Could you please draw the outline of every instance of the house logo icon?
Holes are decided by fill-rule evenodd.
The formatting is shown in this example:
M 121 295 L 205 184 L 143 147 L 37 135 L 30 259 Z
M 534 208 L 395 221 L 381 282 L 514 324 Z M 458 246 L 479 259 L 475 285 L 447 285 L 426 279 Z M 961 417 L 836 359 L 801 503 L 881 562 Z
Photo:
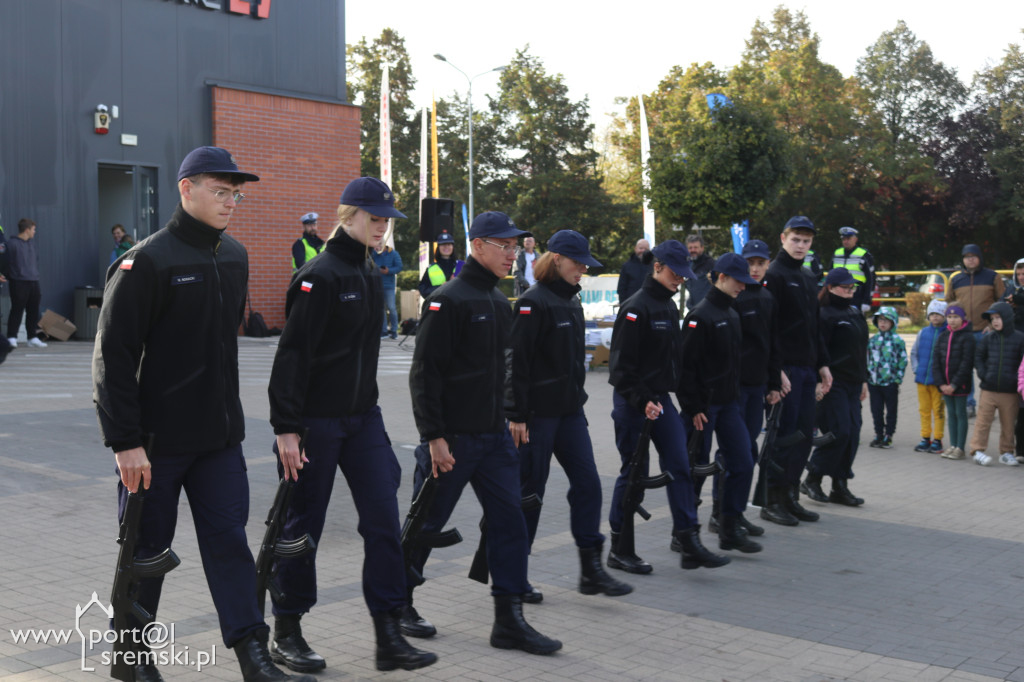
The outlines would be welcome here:
M 108 619 L 113 618 L 114 612 L 111 604 L 105 605 L 99 600 L 96 591 L 91 594 L 91 598 L 84 606 L 80 604 L 76 605 L 75 630 L 78 634 L 81 640 L 81 670 L 91 672 L 96 670 L 92 667 L 87 667 L 87 638 L 89 641 L 89 648 L 90 650 L 94 639 L 86 637 L 85 633 L 82 629 L 81 622 L 83 616 L 95 605 L 105 614 Z

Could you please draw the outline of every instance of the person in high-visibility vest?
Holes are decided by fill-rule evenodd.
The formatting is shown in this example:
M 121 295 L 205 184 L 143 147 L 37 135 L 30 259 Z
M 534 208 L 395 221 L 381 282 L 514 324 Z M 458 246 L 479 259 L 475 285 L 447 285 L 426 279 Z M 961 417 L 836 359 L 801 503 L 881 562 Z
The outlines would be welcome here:
M 325 243 L 318 235 L 317 221 L 319 216 L 313 211 L 302 216 L 301 221 L 303 225 L 303 236 L 292 245 L 292 258 L 293 272 L 297 270 L 323 250 Z
M 459 274 L 464 262 L 454 257 L 454 236 L 446 230 L 438 234 L 436 243 L 435 262 L 427 268 L 418 285 L 418 290 L 424 299 L 440 286 Z
M 839 229 L 842 246 L 834 251 L 832 268 L 844 267 L 853 276 L 858 286 L 851 303 L 859 307 L 863 314 L 871 310 L 872 293 L 875 287 L 875 269 L 872 255 L 862 247 L 858 246 L 858 232 L 854 227 L 844 226 Z

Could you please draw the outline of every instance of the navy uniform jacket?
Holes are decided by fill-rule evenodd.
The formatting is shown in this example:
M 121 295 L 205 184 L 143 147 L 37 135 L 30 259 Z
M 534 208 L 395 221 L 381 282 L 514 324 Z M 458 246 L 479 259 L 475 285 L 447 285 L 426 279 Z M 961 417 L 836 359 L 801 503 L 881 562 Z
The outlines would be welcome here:
M 677 390 L 679 378 L 679 356 L 681 345 L 678 309 L 672 299 L 674 293 L 648 275 L 640 290 L 621 305 L 614 325 L 609 364 L 609 381 L 631 406 L 642 410 L 648 402 L 656 402 L 660 395 Z
M 780 337 L 781 359 L 782 366 L 808 366 L 817 370 L 828 364 L 819 329 L 819 317 L 818 288 L 813 275 L 803 265 L 803 261 L 794 260 L 783 248 L 769 266 L 765 279 L 766 287 L 775 299 L 778 307 L 778 329 Z
M 512 322 L 512 311 L 508 301 L 497 288 L 498 277 L 470 257 L 458 276 L 442 285 L 426 299 L 418 329 L 409 380 L 415 421 L 421 438 L 427 440 L 458 434 L 498 433 L 505 429 L 503 399 L 505 372 L 505 349 Z
M 859 308 L 848 299 L 829 293 L 826 304 L 821 307 L 821 335 L 826 346 L 828 354 L 828 363 L 834 380 L 849 383 L 861 384 L 868 381 L 867 362 L 868 328 L 864 317 Z
M 681 375 L 677 395 L 684 412 L 691 416 L 701 413 L 707 414 L 711 405 L 722 405 L 735 401 L 739 397 L 740 375 L 740 350 L 742 342 L 742 333 L 739 315 L 732 309 L 733 299 L 713 286 L 703 300 L 684 318 L 682 334 Z
M 323 252 L 300 268 L 293 276 L 286 296 L 286 322 L 274 361 L 269 388 L 271 423 L 276 434 L 302 432 L 302 417 L 339 417 L 363 414 L 377 404 L 378 390 L 376 375 L 380 344 L 380 330 L 383 320 L 383 304 L 381 278 L 366 246 L 339 230 L 337 235 L 328 241 Z
M 584 364 L 585 334 L 583 310 L 578 295 L 581 288 L 558 278 L 548 283 L 540 282 L 530 288 L 516 301 L 513 324 L 506 357 L 507 367 L 505 410 L 510 421 L 527 422 L 531 416 L 557 417 L 576 413 L 587 400 L 584 384 L 586 371 Z
M 154 434 L 157 453 L 199 453 L 238 445 L 244 438 L 244 417 L 239 396 L 237 337 L 244 313 L 249 265 L 245 248 L 231 236 L 193 218 L 179 205 L 166 227 L 137 244 L 109 267 L 99 320 L 93 358 L 94 399 L 104 444 L 118 452 L 142 446 L 144 434 Z
M 741 350 L 740 381 L 742 386 L 756 386 L 767 385 L 767 390 L 781 390 L 781 351 L 779 344 L 777 302 L 762 284 L 747 286 L 734 301 L 733 309 L 739 314 L 743 337 Z

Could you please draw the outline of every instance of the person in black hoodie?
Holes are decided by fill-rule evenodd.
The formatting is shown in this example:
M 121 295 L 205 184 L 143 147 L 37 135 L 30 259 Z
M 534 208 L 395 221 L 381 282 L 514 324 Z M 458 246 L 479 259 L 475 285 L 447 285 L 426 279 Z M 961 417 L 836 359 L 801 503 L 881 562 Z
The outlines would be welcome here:
M 862 424 L 862 403 L 868 396 L 867 348 L 869 332 L 863 315 L 853 302 L 857 284 L 852 274 L 846 268 L 836 267 L 827 275 L 821 295 L 821 333 L 829 359 L 829 364 L 833 379 L 831 389 L 823 396 L 818 412 L 817 427 L 824 433 L 833 433 L 834 441 L 816 448 L 807 465 L 808 474 L 800 487 L 801 492 L 819 502 L 834 502 L 850 506 L 863 505 L 863 499 L 855 496 L 849 490 L 847 480 L 853 477 L 852 466 L 859 444 L 859 436 Z M 827 497 L 821 487 L 823 475 L 832 478 L 832 489 Z
M 947 327 L 940 333 L 936 343 L 936 350 L 933 354 L 933 376 L 937 377 L 946 407 L 946 421 L 950 436 L 950 447 L 940 454 L 947 459 L 964 459 L 968 425 L 967 399 L 973 384 L 973 369 L 976 342 L 965 310 L 960 305 L 949 305 L 946 310 Z
M 652 271 L 653 256 L 649 242 L 645 239 L 641 239 L 636 242 L 633 253 L 622 266 L 619 276 L 617 288 L 618 300 L 620 306 L 630 297 L 640 289 L 645 279 Z
M 498 279 L 507 275 L 518 253 L 517 238 L 531 233 L 518 229 L 505 213 L 490 211 L 478 215 L 470 226 L 471 254 L 458 276 L 441 286 L 425 301 L 409 376 L 413 412 L 421 442 L 415 453 L 414 496 L 429 475 L 437 479 L 436 496 L 422 529 L 425 534 L 442 529 L 466 485 L 471 483 L 483 510 L 488 530 L 486 555 L 495 603 L 495 620 L 489 641 L 494 648 L 519 649 L 538 655 L 553 654 L 563 644 L 534 630 L 523 618 L 522 595 L 530 589 L 527 578 L 528 536 L 521 505 L 521 473 L 518 453 L 506 423 L 503 399 L 506 372 L 505 355 L 512 322 L 512 308 L 497 287 Z M 416 613 L 402 621 L 407 634 L 431 637 L 437 630 Z M 425 546 L 408 559 L 420 574 L 431 551 Z
M 358 530 L 364 541 L 363 592 L 376 632 L 376 668 L 382 670 L 422 668 L 437 661 L 436 655 L 412 648 L 400 633 L 400 621 L 407 597 L 397 498 L 402 472 L 385 430 L 379 405 L 376 375 L 383 310 L 381 275 L 369 256 L 388 230 L 388 219 L 406 217 L 394 208 L 394 198 L 388 186 L 377 178 L 363 177 L 348 183 L 341 197 L 337 225 L 323 251 L 296 271 L 286 296 L 286 320 L 271 373 L 269 395 L 279 475 L 296 482 L 282 533 L 285 539 L 299 538 L 308 533 L 319 546 L 336 473 L 339 468 L 349 484 L 359 519 Z M 313 651 L 303 637 L 299 619 L 316 604 L 315 549 L 309 556 L 277 559 L 276 583 L 284 597 L 272 601 L 276 619 L 271 653 L 274 659 L 301 673 L 325 668 L 325 660 Z M 300 452 L 300 435 L 305 431 L 306 440 Z
M 124 513 L 129 494 L 146 489 L 138 541 L 138 558 L 153 557 L 169 547 L 175 531 L 180 493 L 183 487 L 189 497 L 200 553 L 226 645 L 234 649 L 247 682 L 293 679 L 273 665 L 267 648 L 268 628 L 257 606 L 255 563 L 244 532 L 249 508 L 249 487 L 241 444 L 245 434 L 238 378 L 237 335 L 243 319 L 248 277 L 246 248 L 224 232 L 243 194 L 243 183 L 259 181 L 258 176 L 240 171 L 227 150 L 203 146 L 187 154 L 178 171 L 178 188 L 182 201 L 165 227 L 140 242 L 110 265 L 97 327 L 93 359 L 94 400 L 104 444 L 114 451 L 120 478 L 118 485 L 119 519 Z M 140 579 L 138 601 L 150 614 L 157 615 L 163 577 Z M 132 670 L 136 680 L 162 680 L 153 662 L 139 662 Z M 141 643 L 139 632 L 128 636 Z
M 585 389 L 585 332 L 579 282 L 589 267 L 602 267 L 590 254 L 587 238 L 573 230 L 560 230 L 549 239 L 548 250 L 532 266 L 537 282 L 518 298 L 506 358 L 507 371 L 505 409 L 513 439 L 518 448 L 522 467 L 522 494 L 544 496 L 553 453 L 565 471 L 569 482 L 570 527 L 579 552 L 581 567 L 579 591 L 584 594 L 624 595 L 632 592 L 632 587 L 613 578 L 602 567 L 603 536 L 600 531 L 602 493 L 583 406 L 587 399 Z M 535 539 L 541 509 L 524 510 L 530 544 Z
M 758 284 L 748 275 L 748 264 L 740 254 L 728 253 L 718 259 L 712 271 L 714 285 L 705 297 L 684 319 L 682 339 L 680 384 L 677 393 L 683 413 L 696 431 L 703 432 L 702 448 L 697 460 L 706 464 L 710 455 L 712 431 L 716 438 L 725 472 L 714 476 L 713 509 L 719 512 L 719 547 L 723 550 L 735 549 L 745 553 L 761 552 L 761 545 L 751 540 L 739 520 L 745 510 L 754 468 L 749 438 L 740 410 L 740 384 L 742 331 L 740 317 L 732 308 L 735 298 L 748 285 Z M 687 437 L 696 437 L 691 430 Z
M 1007 302 L 996 302 L 982 316 L 989 323 L 990 333 L 983 335 L 976 345 L 975 365 L 980 381 L 980 393 L 978 398 L 977 415 L 968 452 L 973 453 L 974 462 L 984 466 L 990 464 L 993 458 L 985 453 L 988 444 L 990 429 L 997 410 L 1000 418 L 999 461 L 1006 466 L 1018 466 L 1014 451 L 1014 422 L 1017 416 L 1019 400 L 1017 393 L 1018 370 L 1024 357 L 1024 332 L 1017 331 L 1012 323 L 1013 310 Z
M 669 240 L 654 247 L 654 273 L 646 279 L 642 288 L 620 306 L 613 330 L 609 367 L 609 381 L 614 387 L 612 417 L 614 421 L 616 442 L 622 462 L 622 468 L 615 484 L 609 514 L 612 541 L 607 566 L 633 573 L 648 574 L 654 569 L 629 548 L 619 547 L 619 540 L 623 517 L 623 500 L 629 476 L 629 462 L 639 440 L 644 419 L 652 420 L 651 439 L 659 455 L 662 471 L 671 473 L 673 479 L 666 488 L 673 521 L 673 537 L 682 551 L 681 568 L 720 567 L 730 562 L 730 558 L 714 554 L 704 547 L 700 539 L 694 488 L 691 480 L 685 426 L 668 393 L 679 390 L 681 336 L 678 310 L 672 298 L 685 279 L 692 276 L 685 247 L 676 240 Z

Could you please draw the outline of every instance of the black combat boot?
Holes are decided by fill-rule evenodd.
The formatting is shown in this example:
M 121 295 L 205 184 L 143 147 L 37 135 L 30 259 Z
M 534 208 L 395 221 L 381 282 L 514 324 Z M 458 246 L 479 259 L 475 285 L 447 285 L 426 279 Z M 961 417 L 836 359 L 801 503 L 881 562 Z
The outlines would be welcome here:
M 708 531 L 714 533 L 718 533 L 720 528 L 721 508 L 721 500 L 713 498 L 712 513 L 708 522 Z
M 633 587 L 617 580 L 606 572 L 601 562 L 603 545 L 599 544 L 590 548 L 579 548 L 579 553 L 581 565 L 581 573 L 579 583 L 579 592 L 585 595 L 591 595 L 602 593 L 608 596 L 621 596 L 633 592 Z
M 822 475 L 815 473 L 809 472 L 799 487 L 799 491 L 809 497 L 809 498 L 818 502 L 828 502 L 829 498 L 826 496 L 821 487 L 822 479 Z
M 784 526 L 795 526 L 799 523 L 798 519 L 789 512 L 787 506 L 784 501 L 784 498 L 788 498 L 788 493 L 785 488 L 772 487 L 767 490 L 768 501 L 764 507 L 760 510 L 760 517 L 765 520 Z
M 436 628 L 428 621 L 419 615 L 413 604 L 413 589 L 408 589 L 408 602 L 402 609 L 400 617 L 400 626 L 402 634 L 407 637 L 426 638 L 433 637 L 437 632 Z
M 729 557 L 715 554 L 704 547 L 699 536 L 700 526 L 699 525 L 680 531 L 676 531 L 675 535 L 681 547 L 681 568 L 686 569 L 695 569 L 700 567 L 715 568 L 723 566 L 731 562 Z
M 617 569 L 636 574 L 648 574 L 653 571 L 653 567 L 634 553 L 620 553 L 617 551 L 618 547 L 619 533 L 613 531 L 611 534 L 611 545 L 607 562 L 608 567 Z
M 139 663 L 133 666 L 133 673 L 135 682 L 165 682 L 155 664 L 146 662 L 148 663 Z
M 749 539 L 749 537 L 741 528 L 738 523 L 738 517 L 734 516 L 724 515 L 721 519 L 722 524 L 718 534 L 719 536 L 719 548 L 722 550 L 737 550 L 744 553 L 756 553 L 762 551 L 762 546 L 758 543 Z
M 836 503 L 848 506 L 859 506 L 864 503 L 864 499 L 856 496 L 849 490 L 846 479 L 833 479 L 832 489 L 829 496 L 829 500 Z
M 789 494 L 784 494 L 783 500 L 787 510 L 790 514 L 800 521 L 813 522 L 820 520 L 820 515 L 805 508 L 799 503 L 799 491 L 797 486 L 791 486 L 785 491 Z
M 376 637 L 376 668 L 381 671 L 388 671 L 400 668 L 407 670 L 413 670 L 431 665 L 437 661 L 437 656 L 433 653 L 422 651 L 411 646 L 402 635 L 400 624 L 403 607 L 372 616 Z
M 521 595 L 521 601 L 525 604 L 540 604 L 543 600 L 543 593 L 531 585 L 530 584 L 530 589 Z
M 326 665 L 324 658 L 312 650 L 304 639 L 301 630 L 300 624 L 301 614 L 283 614 L 276 617 L 273 640 L 270 645 L 271 658 L 275 663 L 284 665 L 295 672 L 312 672 L 324 669 Z
M 552 654 L 562 648 L 562 642 L 547 637 L 539 633 L 526 622 L 523 616 L 521 597 L 517 595 L 496 595 L 495 600 L 495 620 L 490 639 L 491 646 L 500 649 L 519 649 L 531 654 L 544 655 Z
M 293 680 L 297 682 L 316 682 L 316 678 L 309 675 L 291 676 L 286 674 L 274 665 L 267 647 L 268 631 L 262 630 L 246 637 L 234 645 L 233 649 L 238 660 L 243 676 L 244 682 L 277 682 L 287 680 Z
M 739 527 L 746 531 L 749 536 L 756 537 L 763 536 L 765 532 L 764 528 L 751 522 L 741 513 L 737 518 L 737 523 Z

